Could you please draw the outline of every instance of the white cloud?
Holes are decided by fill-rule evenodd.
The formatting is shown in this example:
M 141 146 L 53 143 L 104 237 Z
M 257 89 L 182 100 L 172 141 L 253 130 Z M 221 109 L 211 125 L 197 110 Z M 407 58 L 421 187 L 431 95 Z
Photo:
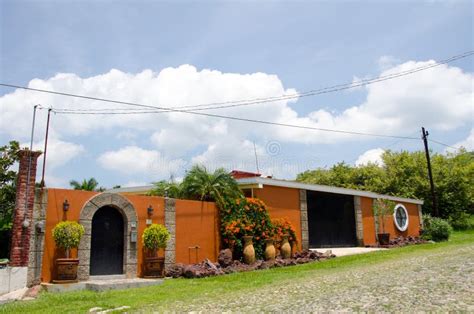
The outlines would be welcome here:
M 382 158 L 381 159 L 383 152 L 384 154 L 384 149 L 380 148 L 375 148 L 377 149 L 372 149 L 365 152 L 361 155 L 358 158 L 355 163 L 356 166 L 361 166 L 366 165 L 370 163 L 376 164 L 380 166 L 384 165 Z
M 81 154 L 85 152 L 85 149 L 83 145 L 73 143 L 60 140 L 51 136 L 48 140 L 47 155 L 46 157 L 47 163 L 46 165 L 48 169 L 55 169 L 60 167 L 66 164 L 73 159 L 80 157 Z M 43 151 L 43 154 L 39 157 L 38 162 L 38 169 L 41 169 L 44 158 L 44 140 L 42 141 L 33 143 L 33 150 Z M 23 143 L 20 147 L 28 147 L 31 145 L 28 143 Z
M 298 172 L 297 161 L 268 155 L 263 144 L 270 139 L 282 143 L 339 143 L 373 138 L 248 123 L 175 112 L 139 115 L 52 115 L 51 132 L 66 143 L 73 136 L 95 136 L 105 134 L 104 140 L 110 140 L 110 133 L 118 141 L 122 141 L 121 149 L 105 152 L 97 159 L 102 167 L 129 175 L 137 174 L 144 175 L 154 171 L 160 173 L 160 177 L 166 178 L 171 174 L 178 174 L 187 166 L 186 162 L 198 162 L 255 170 L 253 143 L 250 139 L 257 138 L 257 149 L 263 171 L 278 176 Z M 300 114 L 292 108 L 287 100 L 262 104 L 214 110 L 216 114 L 321 128 L 387 134 L 408 135 L 423 124 L 433 130 L 452 130 L 472 122 L 474 111 L 472 104 L 473 75 L 454 67 L 444 65 L 414 74 L 366 86 L 367 98 L 361 103 L 355 103 L 340 112 L 333 107 L 318 105 L 318 97 L 313 98 L 315 105 L 308 114 Z M 135 74 L 125 73 L 115 69 L 105 74 L 84 78 L 71 74 L 61 73 L 47 80 L 35 79 L 28 83 L 30 87 L 167 107 L 174 107 L 246 99 L 271 97 L 295 93 L 294 89 L 286 88 L 277 76 L 263 73 L 244 74 L 228 73 L 212 70 L 198 70 L 190 65 L 183 65 L 176 68 L 165 68 L 158 73 L 148 70 Z M 0 135 L 16 138 L 27 142 L 30 130 L 32 107 L 36 104 L 47 104 L 57 108 L 65 107 L 74 109 L 101 108 L 125 108 L 120 105 L 17 90 L 0 98 Z M 435 61 L 420 62 L 410 61 L 395 66 L 396 58 L 382 57 L 380 62 L 388 66 L 381 72 L 382 76 L 431 64 Z M 44 137 L 45 110 L 37 112 L 37 138 Z M 147 139 L 155 150 L 140 148 L 142 141 Z M 61 165 L 61 152 L 58 147 L 56 164 Z M 86 148 L 90 143 L 81 142 Z
M 467 151 L 474 151 L 474 127 L 470 132 L 467 138 L 450 146 L 458 148 L 464 147 Z M 448 148 L 444 151 L 449 152 L 455 152 L 456 150 L 452 148 Z
M 147 175 L 159 177 L 165 177 L 182 170 L 185 163 L 184 161 L 179 159 L 175 160 L 171 160 L 163 156 L 160 152 L 152 150 L 148 150 L 135 146 L 128 146 L 118 150 L 106 152 L 99 156 L 98 161 L 101 166 L 107 170 L 116 171 L 129 176 L 142 175 L 146 174 Z
M 381 56 L 377 61 L 379 68 L 383 71 L 387 70 L 396 66 L 396 65 L 400 63 L 400 60 L 392 56 L 388 55 L 383 55 L 385 56 Z

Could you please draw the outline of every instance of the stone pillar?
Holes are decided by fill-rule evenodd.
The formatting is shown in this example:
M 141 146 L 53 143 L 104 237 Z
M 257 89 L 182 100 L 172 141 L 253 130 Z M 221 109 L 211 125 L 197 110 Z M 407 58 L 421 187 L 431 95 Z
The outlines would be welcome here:
M 32 230 L 30 241 L 29 256 L 27 276 L 27 286 L 33 286 L 41 283 L 41 278 L 42 260 L 44 249 L 44 243 L 46 224 L 46 214 L 48 195 L 46 189 L 37 189 L 35 192 L 35 200 L 33 209 Z
M 300 206 L 301 228 L 301 235 L 302 249 L 304 250 L 308 250 L 309 248 L 309 232 L 308 223 L 307 202 L 307 194 L 306 190 L 300 190 Z
M 10 258 L 10 266 L 17 267 L 24 267 L 28 265 L 30 242 L 30 235 L 33 228 L 32 218 L 34 198 L 35 198 L 35 182 L 37 166 L 37 160 L 41 152 L 24 149 L 19 151 L 19 168 L 17 182 L 16 198 L 13 221 L 12 232 Z M 30 164 L 30 177 L 28 182 L 28 170 Z
M 171 266 L 175 264 L 176 256 L 175 246 L 176 240 L 176 200 L 169 198 L 165 198 L 165 227 L 167 228 L 171 235 L 166 247 L 165 252 L 165 269 L 167 269 Z
M 354 207 L 355 213 L 356 233 L 357 245 L 360 246 L 364 246 L 363 231 L 362 211 L 361 206 L 361 200 L 360 196 L 354 196 Z

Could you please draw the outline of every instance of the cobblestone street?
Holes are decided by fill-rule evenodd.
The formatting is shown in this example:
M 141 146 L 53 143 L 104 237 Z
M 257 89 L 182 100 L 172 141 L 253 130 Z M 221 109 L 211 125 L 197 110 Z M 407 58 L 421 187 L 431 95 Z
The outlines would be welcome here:
M 409 256 L 400 259 L 339 270 L 311 270 L 306 276 L 290 281 L 286 281 L 260 289 L 228 294 L 219 299 L 202 297 L 191 304 L 178 303 L 170 304 L 165 308 L 153 307 L 154 310 L 168 310 L 182 312 L 221 312 L 292 311 L 302 312 L 317 311 L 410 311 L 474 311 L 474 246 L 470 246 Z

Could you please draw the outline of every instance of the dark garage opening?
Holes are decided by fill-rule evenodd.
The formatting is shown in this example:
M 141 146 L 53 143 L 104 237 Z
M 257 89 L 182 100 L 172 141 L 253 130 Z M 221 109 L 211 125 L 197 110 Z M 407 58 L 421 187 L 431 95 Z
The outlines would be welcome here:
M 330 247 L 348 247 L 357 245 L 355 224 L 354 197 L 350 195 L 345 195 L 312 191 L 307 191 L 308 222 L 309 232 L 309 244 L 311 248 Z

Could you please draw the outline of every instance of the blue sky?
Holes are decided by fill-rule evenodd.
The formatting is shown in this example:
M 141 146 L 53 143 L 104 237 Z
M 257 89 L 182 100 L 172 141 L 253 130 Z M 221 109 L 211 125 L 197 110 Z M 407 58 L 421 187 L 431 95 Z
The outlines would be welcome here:
M 375 77 L 387 71 L 398 71 L 473 50 L 473 1 L 386 2 L 362 1 L 241 2 L 71 1 L 2 1 L 0 5 L 0 82 L 45 87 L 115 99 L 168 104 L 175 101 L 182 105 L 217 100 L 278 96 L 287 91 L 295 90 L 299 92 L 352 81 L 356 78 Z M 67 186 L 67 180 L 93 176 L 106 186 L 144 183 L 173 176 L 180 177 L 193 162 L 201 162 L 211 167 L 240 165 L 247 170 L 254 170 L 252 141 L 256 143 L 264 173 L 289 178 L 307 168 L 328 166 L 343 160 L 353 163 L 366 152 L 370 160 L 383 148 L 416 150 L 421 148 L 421 141 L 352 137 L 343 139 L 309 131 L 303 133 L 226 121 L 165 117 L 111 121 L 106 117 L 102 126 L 97 122 L 91 127 L 89 117 L 74 118 L 74 123 L 57 114 L 52 121 L 53 146 L 48 154 L 48 175 L 52 186 Z M 297 101 L 237 111 L 216 111 L 216 113 L 342 129 L 415 136 L 422 125 L 430 130 L 432 138 L 451 145 L 472 145 L 473 106 L 472 89 L 473 56 L 421 75 L 397 79 L 379 86 L 304 98 Z M 35 103 L 56 107 L 86 108 L 113 105 L 81 102 L 61 97 L 16 92 L 12 89 L 0 88 L 0 144 L 13 139 L 28 143 L 32 108 Z M 41 146 L 45 111 L 40 111 L 36 143 Z M 413 110 L 412 115 L 396 118 L 397 111 Z M 432 144 L 433 151 L 444 152 L 446 147 Z M 205 69 L 220 71 L 210 78 Z M 165 101 L 150 88 L 166 94 Z M 10 121 L 17 117 L 23 121 L 13 126 Z M 140 78 L 144 70 L 151 70 L 153 74 Z M 269 152 L 270 145 L 277 146 L 277 154 Z M 119 93 L 116 87 L 124 85 L 125 93 Z M 357 107 L 360 115 L 346 110 Z M 137 167 L 143 159 L 148 167 Z M 57 77 L 58 72 L 71 74 Z M 201 129 L 189 126 L 203 124 Z M 439 117 L 447 117 L 444 125 Z M 262 72 L 262 77 L 250 75 Z M 182 84 L 187 79 L 195 83 Z M 187 146 L 187 151 L 175 146 Z M 209 93 L 199 93 L 207 88 Z

